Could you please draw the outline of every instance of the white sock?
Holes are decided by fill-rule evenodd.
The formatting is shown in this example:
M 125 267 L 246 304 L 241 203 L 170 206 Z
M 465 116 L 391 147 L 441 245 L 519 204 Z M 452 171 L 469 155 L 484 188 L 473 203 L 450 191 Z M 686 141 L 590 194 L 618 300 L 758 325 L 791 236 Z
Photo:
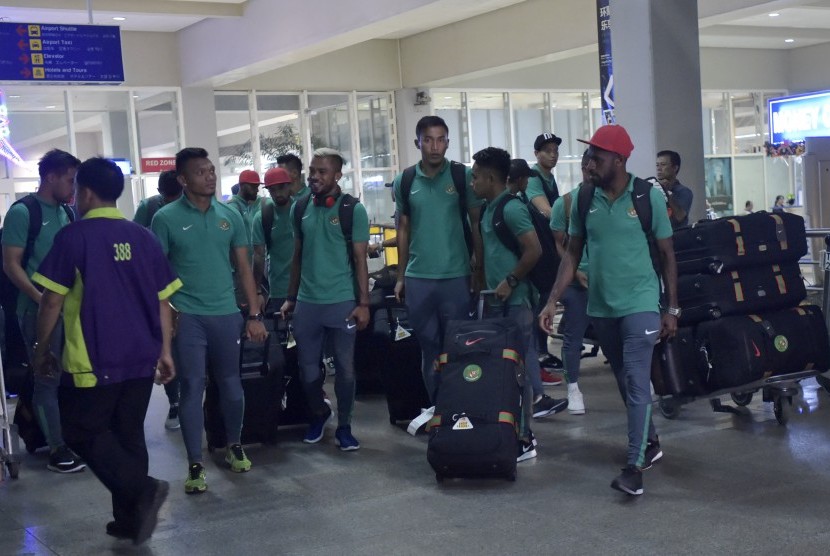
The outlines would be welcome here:
M 568 384 L 568 393 L 570 394 L 575 392 L 579 392 L 579 388 L 578 383 L 574 382 Z

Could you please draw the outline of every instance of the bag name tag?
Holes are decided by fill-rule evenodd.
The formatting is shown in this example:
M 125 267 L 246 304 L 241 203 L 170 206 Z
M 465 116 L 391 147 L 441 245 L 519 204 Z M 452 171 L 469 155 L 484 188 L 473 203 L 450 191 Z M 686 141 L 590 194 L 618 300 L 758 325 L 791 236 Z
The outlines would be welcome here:
M 292 332 L 290 330 L 287 338 L 286 349 L 290 349 L 296 346 L 298 344 L 297 343 Z
M 411 333 L 401 326 L 399 320 L 395 332 L 395 341 L 400 341 L 409 337 L 412 335 Z
M 472 430 L 474 427 L 470 420 L 465 416 L 461 416 L 456 422 L 452 428 L 452 430 Z

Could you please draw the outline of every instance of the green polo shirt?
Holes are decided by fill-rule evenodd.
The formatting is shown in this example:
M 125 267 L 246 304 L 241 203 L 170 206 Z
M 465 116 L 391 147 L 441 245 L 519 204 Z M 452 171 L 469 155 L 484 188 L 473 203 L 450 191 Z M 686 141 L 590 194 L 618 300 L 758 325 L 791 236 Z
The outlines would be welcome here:
M 343 198 L 342 194 L 332 207 L 316 206 L 310 201 L 307 206 L 301 222 L 302 232 L 302 251 L 300 285 L 297 297 L 299 301 L 318 304 L 332 304 L 355 300 L 355 277 L 354 270 L 346 251 L 346 242 L 339 220 L 339 208 Z M 356 203 L 353 216 L 352 239 L 353 243 L 369 242 L 369 224 L 365 207 L 360 203 Z M 291 207 L 290 220 L 294 225 L 294 215 L 296 204 Z M 300 236 L 300 232 L 295 228 L 294 233 L 296 238 Z
M 311 194 L 311 190 L 308 186 L 304 185 L 303 185 L 301 189 L 294 195 L 290 198 L 292 198 L 292 203 L 294 202 L 301 197 L 306 195 L 310 195 Z
M 294 248 L 294 239 L 292 222 L 290 216 L 291 203 L 288 203 L 281 208 L 270 200 L 263 202 L 274 206 L 274 220 L 270 231 L 271 247 L 268 253 L 270 260 L 269 272 L 270 298 L 279 298 L 284 299 L 288 294 L 288 288 L 290 276 L 290 270 Z M 265 233 L 262 222 L 262 210 L 254 217 L 253 226 L 253 243 L 254 247 L 266 245 L 265 238 Z
M 537 164 L 532 167 L 539 175 L 538 177 L 533 177 L 529 178 L 526 190 L 526 195 L 531 201 L 537 197 L 542 196 L 547 199 L 543 186 L 543 183 L 556 192 L 557 186 L 552 172 L 549 179 L 545 177 L 545 171 Z
M 245 199 L 237 194 L 228 200 L 228 204 L 236 209 L 240 214 L 245 225 L 246 236 L 248 241 L 249 255 L 249 261 L 252 265 L 253 260 L 252 239 L 252 229 L 254 216 L 259 213 L 263 197 L 257 197 L 253 203 L 249 204 Z
M 234 292 L 231 262 L 232 248 L 248 246 L 244 222 L 236 209 L 213 199 L 209 208 L 204 213 L 193 205 L 184 194 L 181 198 L 161 208 L 153 219 L 151 228 L 161 242 L 162 248 L 183 283 L 183 287 L 172 296 L 172 303 L 178 311 L 199 315 L 226 315 L 238 312 Z
M 504 197 L 511 194 L 506 190 L 495 199 L 486 205 L 486 209 L 482 215 L 481 228 L 484 251 L 484 264 L 486 284 L 488 289 L 496 289 L 501 282 L 514 270 L 519 260 L 516 255 L 501 242 L 497 235 L 493 225 L 494 206 Z M 506 204 L 504 210 L 504 221 L 511 233 L 516 237 L 535 230 L 525 203 L 512 201 Z M 507 301 L 509 305 L 520 305 L 531 306 L 532 300 L 531 286 L 527 280 L 521 280 Z
M 588 315 L 594 317 L 617 318 L 640 312 L 659 312 L 659 283 L 653 268 L 647 241 L 641 227 L 640 221 L 632 202 L 634 176 L 629 174 L 629 181 L 626 189 L 620 197 L 611 202 L 602 188 L 596 187 L 587 218 L 587 249 L 590 254 L 589 263 Z M 652 230 L 656 239 L 666 239 L 673 235 L 663 195 L 654 187 L 649 193 L 652 209 Z M 576 198 L 572 204 L 569 231 L 570 236 L 583 236 L 583 226 L 578 210 Z
M 27 276 L 31 279 L 43 260 L 51 249 L 56 235 L 62 228 L 70 223 L 68 216 L 64 208 L 57 204 L 49 204 L 39 196 L 34 195 L 40 205 L 42 213 L 42 224 L 25 268 Z M 21 203 L 11 207 L 7 213 L 3 224 L 2 245 L 16 247 L 25 249 L 27 243 L 29 226 L 29 209 Z M 26 294 L 19 292 L 17 302 L 17 315 L 21 316 L 30 310 L 37 311 L 37 304 Z
M 560 196 L 555 202 L 552 208 L 550 222 L 551 231 L 568 233 L 567 220 L 565 214 L 565 207 L 564 196 Z M 588 259 L 587 248 L 584 247 L 580 263 L 577 270 L 586 274 L 588 271 Z M 578 195 L 579 186 L 572 191 L 572 203 L 575 202 Z
M 460 215 L 458 194 L 452 179 L 449 160 L 445 160 L 444 166 L 435 177 L 430 178 L 422 173 L 420 162 L 415 166 L 416 172 L 409 195 L 410 219 L 409 258 L 405 274 L 408 278 L 447 279 L 470 275 L 470 257 L 465 239 Z M 477 198 L 471 187 L 471 168 L 466 169 L 466 203 L 469 208 L 479 206 L 484 203 Z M 401 192 L 402 173 L 395 177 L 394 184 L 397 214 L 403 214 L 403 204 Z

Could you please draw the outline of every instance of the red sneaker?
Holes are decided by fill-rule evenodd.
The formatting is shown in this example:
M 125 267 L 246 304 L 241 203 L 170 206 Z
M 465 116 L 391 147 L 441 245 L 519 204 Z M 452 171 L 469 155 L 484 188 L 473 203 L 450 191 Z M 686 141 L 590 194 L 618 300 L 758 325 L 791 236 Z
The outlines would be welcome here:
M 564 381 L 562 377 L 556 373 L 542 367 L 541 372 L 541 381 L 544 386 L 557 386 L 563 384 Z

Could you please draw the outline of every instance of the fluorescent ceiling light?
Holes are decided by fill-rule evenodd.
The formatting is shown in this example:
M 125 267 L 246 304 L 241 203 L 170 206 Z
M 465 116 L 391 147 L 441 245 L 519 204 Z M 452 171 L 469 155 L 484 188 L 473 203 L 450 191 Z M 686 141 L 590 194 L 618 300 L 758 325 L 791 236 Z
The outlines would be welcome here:
M 789 38 L 790 39 L 785 39 L 784 43 L 791 43 L 795 42 L 795 39 Z
M 118 16 L 111 18 L 116 21 L 125 21 L 126 19 L 125 17 L 121 16 Z
M 773 13 L 768 14 L 770 18 L 771 17 L 776 17 L 780 16 L 780 13 L 775 12 Z

